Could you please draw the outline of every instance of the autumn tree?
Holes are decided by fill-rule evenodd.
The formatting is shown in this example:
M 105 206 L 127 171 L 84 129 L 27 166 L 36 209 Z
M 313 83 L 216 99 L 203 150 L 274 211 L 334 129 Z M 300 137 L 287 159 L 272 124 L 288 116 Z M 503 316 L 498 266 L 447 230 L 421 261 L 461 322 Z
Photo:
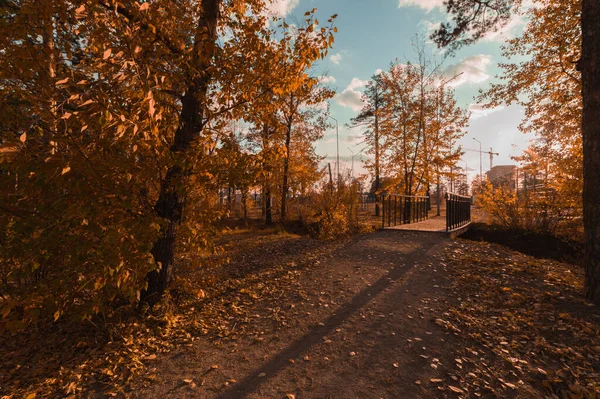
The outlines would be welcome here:
M 430 185 L 442 172 L 447 167 L 455 163 L 461 154 L 459 148 L 455 148 L 456 141 L 464 135 L 468 120 L 468 114 L 458 106 L 452 90 L 448 88 L 446 79 L 438 72 L 439 68 L 425 55 L 424 47 L 419 47 L 417 52 L 419 59 L 418 64 L 394 62 L 388 71 L 382 72 L 381 77 L 382 84 L 385 88 L 383 106 L 379 119 L 380 125 L 380 133 L 383 138 L 383 158 L 386 170 L 397 180 L 399 188 L 407 195 L 413 195 L 427 191 Z
M 205 243 L 211 235 L 210 223 L 219 215 L 209 208 L 218 179 L 209 172 L 219 169 L 218 133 L 227 123 L 235 109 L 290 83 L 284 78 L 299 73 L 324 54 L 330 43 L 331 26 L 317 32 L 296 31 L 294 40 L 303 44 L 296 55 L 307 62 L 286 74 L 272 65 L 274 59 L 288 56 L 269 44 L 275 40 L 275 30 L 267 27 L 264 0 L 206 0 L 195 2 L 149 2 L 97 0 L 2 2 L 0 25 L 0 76 L 1 96 L 0 177 L 3 189 L 0 196 L 3 253 L 0 260 L 2 276 L 2 315 L 10 322 L 25 324 L 50 315 L 56 318 L 68 310 L 79 309 L 85 318 L 116 300 L 156 302 L 167 287 L 172 276 L 176 246 L 179 242 Z M 291 33 L 283 33 L 280 40 L 289 40 Z M 306 16 L 313 25 L 314 10 Z M 189 232 L 195 239 L 181 235 Z M 268 82 L 268 88 L 256 82 Z
M 364 104 L 363 108 L 357 116 L 351 119 L 350 128 L 358 128 L 363 129 L 364 142 L 368 147 L 367 153 L 373 155 L 374 159 L 373 162 L 369 161 L 365 162 L 366 169 L 373 171 L 374 181 L 373 187 L 376 194 L 381 190 L 380 180 L 381 174 L 381 148 L 380 125 L 380 113 L 384 106 L 383 102 L 386 97 L 382 94 L 385 89 L 382 83 L 381 77 L 377 73 L 370 80 L 363 94 L 362 99 Z M 379 216 L 380 210 L 378 201 L 375 206 L 375 216 Z
M 576 67 L 576 61 L 581 57 L 581 29 L 580 25 L 581 1 L 577 0 L 560 2 L 545 0 L 537 1 L 527 13 L 529 22 L 521 36 L 508 41 L 504 48 L 504 56 L 509 59 L 528 56 L 526 60 L 519 63 L 505 63 L 500 65 L 504 70 L 501 83 L 494 84 L 478 99 L 489 107 L 505 104 L 518 103 L 525 108 L 525 118 L 520 127 L 523 132 L 532 133 L 538 136 L 533 153 L 540 154 L 552 175 L 552 186 L 571 202 L 580 204 L 583 185 L 583 159 L 581 125 L 582 99 L 581 94 L 581 76 Z M 530 157 L 529 152 L 520 157 L 524 160 Z M 577 205 L 573 210 L 581 208 Z
M 600 305 L 600 152 L 600 88 L 600 63 L 598 56 L 600 48 L 600 4 L 595 0 L 582 0 L 580 24 L 581 28 L 581 57 L 574 61 L 581 76 L 582 113 L 581 122 L 583 162 L 583 195 L 586 275 L 585 284 L 585 294 L 587 298 Z M 432 38 L 441 46 L 447 46 L 452 50 L 481 38 L 490 30 L 498 29 L 509 21 L 511 13 L 522 4 L 520 0 L 495 0 L 485 3 L 475 0 L 457 0 L 446 3 L 447 9 L 452 21 L 441 25 L 440 29 L 433 34 Z M 569 36 L 569 43 L 576 43 L 576 36 Z M 572 25 L 567 25 L 566 32 L 573 33 Z M 572 2 L 567 3 L 571 7 Z
M 282 179 L 280 221 L 286 221 L 286 206 L 290 183 L 290 168 L 292 149 L 292 143 L 305 143 L 310 145 L 304 147 L 310 151 L 300 155 L 297 159 L 301 159 L 314 153 L 313 143 L 322 137 L 327 124 L 325 117 L 326 108 L 322 107 L 326 100 L 334 96 L 334 92 L 319 85 L 319 79 L 306 75 L 298 77 L 298 87 L 280 97 L 280 125 L 284 132 L 284 148 Z

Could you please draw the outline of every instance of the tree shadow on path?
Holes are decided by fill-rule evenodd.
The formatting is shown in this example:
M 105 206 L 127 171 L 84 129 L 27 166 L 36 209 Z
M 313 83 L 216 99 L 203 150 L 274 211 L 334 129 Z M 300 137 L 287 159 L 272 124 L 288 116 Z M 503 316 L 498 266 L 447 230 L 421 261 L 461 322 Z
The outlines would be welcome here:
M 306 334 L 292 343 L 288 347 L 281 351 L 272 359 L 239 382 L 219 394 L 218 399 L 225 399 L 235 397 L 243 397 L 257 390 L 271 378 L 290 365 L 288 360 L 297 358 L 313 346 L 322 342 L 323 338 L 334 331 L 361 309 L 367 305 L 393 284 L 399 280 L 420 260 L 433 248 L 444 241 L 444 237 L 430 234 L 415 234 L 413 235 L 402 235 L 402 237 L 418 241 L 418 247 L 408 254 L 401 254 L 401 261 L 392 268 L 383 276 L 373 284 L 365 288 L 356 295 L 319 326 L 313 328 Z M 399 234 L 396 232 L 386 232 L 382 234 Z

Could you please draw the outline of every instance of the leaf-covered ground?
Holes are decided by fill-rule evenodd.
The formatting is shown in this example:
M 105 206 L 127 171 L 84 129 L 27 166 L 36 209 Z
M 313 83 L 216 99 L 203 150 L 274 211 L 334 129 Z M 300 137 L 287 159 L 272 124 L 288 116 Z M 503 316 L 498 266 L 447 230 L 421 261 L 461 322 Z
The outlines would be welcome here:
M 298 235 L 281 234 L 271 229 L 263 230 L 250 229 L 228 231 L 217 242 L 222 248 L 220 255 L 209 254 L 193 261 L 183 259 L 172 297 L 160 305 L 150 314 L 141 315 L 128 309 L 91 322 L 65 320 L 28 332 L 4 335 L 0 347 L 0 398 L 83 397 L 136 396 L 131 384 L 136 377 L 152 381 L 156 374 L 153 365 L 162 355 L 177 348 L 189 346 L 201 336 L 227 337 L 233 334 L 242 334 L 252 316 L 243 305 L 266 295 L 277 298 L 307 261 L 328 254 L 345 241 L 325 242 Z
M 536 398 L 547 397 L 570 398 L 591 398 L 600 396 L 600 310 L 582 299 L 583 272 L 581 267 L 523 255 L 500 245 L 458 239 L 448 246 L 440 260 L 446 265 L 452 280 L 451 288 L 454 298 L 437 322 L 463 340 L 465 348 L 457 351 L 458 378 L 465 396 Z
M 92 323 L 61 322 L 30 333 L 3 337 L 0 353 L 0 398 L 41 397 L 267 398 L 526 397 L 589 398 L 599 389 L 600 311 L 581 299 L 582 272 L 579 267 L 524 255 L 499 245 L 460 239 L 452 240 L 425 233 L 382 231 L 328 243 L 297 235 L 251 229 L 230 231 L 221 238 L 222 253 L 183 261 L 172 298 L 148 316 L 120 312 Z

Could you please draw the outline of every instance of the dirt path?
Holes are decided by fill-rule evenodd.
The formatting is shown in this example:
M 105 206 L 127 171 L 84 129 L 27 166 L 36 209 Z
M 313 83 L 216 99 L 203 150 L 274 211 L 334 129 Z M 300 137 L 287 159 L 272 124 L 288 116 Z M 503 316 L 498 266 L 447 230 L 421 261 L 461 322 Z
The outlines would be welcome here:
M 437 380 L 451 381 L 454 364 L 453 350 L 446 350 L 459 344 L 454 336 L 436 324 L 437 313 L 433 310 L 439 303 L 451 301 L 445 266 L 435 257 L 449 241 L 435 234 L 394 231 L 380 231 L 353 239 L 325 259 L 317 260 L 300 272 L 282 295 L 257 298 L 247 303 L 255 317 L 243 322 L 248 324 L 243 335 L 223 338 L 204 337 L 156 362 L 152 383 L 137 391 L 140 397 L 257 398 L 349 398 L 457 397 L 450 389 L 439 390 Z

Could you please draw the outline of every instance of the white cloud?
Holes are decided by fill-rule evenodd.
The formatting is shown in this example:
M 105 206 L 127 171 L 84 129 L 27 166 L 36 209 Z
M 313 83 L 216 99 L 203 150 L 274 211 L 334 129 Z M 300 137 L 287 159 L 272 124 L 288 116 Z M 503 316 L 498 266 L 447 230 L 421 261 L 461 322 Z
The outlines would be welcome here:
M 348 89 L 356 89 L 361 88 L 367 85 L 370 82 L 354 77 L 356 78 L 353 78 L 348 87 Z
M 422 20 L 419 25 L 421 25 L 425 28 L 426 32 L 426 37 L 428 38 L 436 31 L 441 27 L 441 22 L 432 22 L 428 20 Z
M 284 17 L 288 14 L 299 4 L 300 0 L 273 0 L 267 7 L 269 14 L 275 16 L 280 17 Z
M 377 68 L 379 69 L 376 69 L 375 74 L 375 75 L 379 75 L 384 71 L 380 68 Z
M 365 81 L 358 78 L 353 78 L 347 88 L 341 93 L 336 96 L 336 100 L 339 105 L 350 108 L 354 111 L 357 112 L 361 111 L 364 105 L 362 98 L 362 93 L 357 90 L 367 85 L 369 81 Z
M 426 10 L 429 12 L 435 8 L 438 8 L 442 10 L 445 9 L 443 2 L 443 0 L 399 0 L 398 8 L 409 6 L 416 6 Z
M 455 64 L 450 65 L 442 71 L 443 74 L 446 78 L 453 79 L 447 84 L 452 87 L 457 87 L 466 84 L 476 84 L 481 83 L 489 79 L 490 75 L 486 72 L 492 61 L 492 57 L 490 55 L 478 54 L 466 58 Z
M 332 76 L 320 76 L 319 78 L 319 82 L 323 84 L 327 84 L 336 83 L 336 78 Z
M 336 96 L 336 101 L 342 106 L 351 108 L 353 111 L 358 112 L 363 108 L 362 94 L 356 90 L 346 89 L 341 93 Z
M 502 43 L 509 39 L 516 37 L 519 32 L 521 27 L 525 25 L 526 22 L 522 15 L 516 13 L 509 21 L 505 27 L 500 28 L 496 31 L 489 31 L 482 39 L 483 42 L 498 42 Z
M 492 108 L 489 108 L 484 104 L 473 103 L 469 105 L 468 109 L 471 113 L 471 120 L 475 120 L 480 118 L 485 117 L 495 112 L 503 111 L 505 108 L 504 106 L 500 106 Z
M 361 134 L 348 134 L 350 135 L 346 136 L 345 140 L 347 143 L 355 145 L 360 143 L 364 140 L 364 136 Z
M 341 53 L 336 53 L 338 54 L 334 54 L 329 57 L 332 62 L 339 65 L 341 60 L 342 60 L 342 56 Z

